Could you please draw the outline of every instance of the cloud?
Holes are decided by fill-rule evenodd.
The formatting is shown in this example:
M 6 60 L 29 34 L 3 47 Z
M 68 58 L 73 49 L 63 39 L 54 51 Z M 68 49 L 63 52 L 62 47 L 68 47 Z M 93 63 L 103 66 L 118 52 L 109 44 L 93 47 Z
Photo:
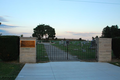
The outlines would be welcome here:
M 0 35 L 2 32 L 2 35 L 14 35 L 18 36 L 23 35 L 24 37 L 28 37 L 32 36 L 32 33 L 28 33 L 18 32 L 13 32 L 6 30 L 1 30 L 0 28 Z
M 91 39 L 92 37 L 101 36 L 101 33 L 97 32 L 77 32 L 67 31 L 65 32 L 71 34 L 69 35 L 76 37 L 74 36 L 86 39 Z
M 0 22 L 8 22 L 8 20 L 7 20 L 1 16 L 0 17 Z
M 1 24 L 0 27 L 0 33 L 2 33 L 2 35 L 16 35 L 20 36 L 22 34 L 27 37 L 27 36 L 31 36 L 32 35 L 31 31 L 30 33 L 28 29 L 27 31 L 23 28 L 21 28 L 21 26 L 10 25 L 6 24 Z
M 0 35 L 2 32 L 2 36 L 4 34 L 5 35 L 9 34 L 10 36 L 10 33 L 8 31 L 4 30 L 0 30 Z
M 0 28 L 8 28 L 19 27 L 17 26 L 9 25 L 3 24 L 2 25 L 1 23 Z
M 7 32 L 4 30 L 0 30 L 0 33 Z

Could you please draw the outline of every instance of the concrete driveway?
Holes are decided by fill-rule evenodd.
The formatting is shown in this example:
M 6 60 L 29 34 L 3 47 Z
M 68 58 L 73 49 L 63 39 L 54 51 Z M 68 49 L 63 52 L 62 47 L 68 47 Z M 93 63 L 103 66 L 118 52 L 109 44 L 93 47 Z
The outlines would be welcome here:
M 43 63 L 27 64 L 29 63 L 25 64 L 25 65 L 17 77 L 16 80 L 120 80 L 120 67 L 118 67 L 108 63 L 92 62 L 49 62 L 47 63 Z

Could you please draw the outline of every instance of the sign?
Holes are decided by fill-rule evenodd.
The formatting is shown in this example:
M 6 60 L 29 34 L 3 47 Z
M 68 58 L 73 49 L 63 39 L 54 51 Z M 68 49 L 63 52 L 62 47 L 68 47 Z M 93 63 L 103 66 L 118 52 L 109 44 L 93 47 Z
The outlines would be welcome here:
M 35 41 L 20 41 L 21 47 L 35 47 Z

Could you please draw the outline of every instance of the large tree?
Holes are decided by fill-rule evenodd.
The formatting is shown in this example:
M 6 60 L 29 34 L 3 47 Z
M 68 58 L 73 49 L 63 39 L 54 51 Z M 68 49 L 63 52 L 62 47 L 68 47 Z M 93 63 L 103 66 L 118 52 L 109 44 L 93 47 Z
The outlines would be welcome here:
M 111 37 L 111 31 L 110 33 L 111 30 L 109 26 L 107 26 L 103 29 L 102 33 L 102 37 L 109 38 Z
M 42 24 L 39 25 L 35 28 L 34 29 L 33 28 L 34 32 L 32 35 L 33 37 L 37 37 L 38 39 L 42 39 L 45 35 L 45 38 L 50 38 L 54 39 L 55 35 L 55 29 L 48 25 Z
M 110 27 L 108 26 L 103 29 L 102 33 L 102 37 L 107 38 L 109 38 L 120 37 L 120 28 L 119 30 L 117 25 L 113 25 Z

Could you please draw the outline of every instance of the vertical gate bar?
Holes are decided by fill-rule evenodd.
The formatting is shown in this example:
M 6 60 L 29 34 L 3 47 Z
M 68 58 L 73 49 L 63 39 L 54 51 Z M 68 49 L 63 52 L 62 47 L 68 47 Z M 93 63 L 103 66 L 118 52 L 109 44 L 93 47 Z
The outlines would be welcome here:
M 53 61 L 53 57 L 54 51 L 52 47 L 51 50 L 52 52 L 50 57 Z
M 88 45 L 87 48 L 87 50 L 88 56 L 89 57 L 85 58 L 89 60 L 90 56 L 90 54 L 91 50 L 88 49 Z
M 63 60 L 64 59 L 65 61 L 66 57 L 66 53 L 65 55 L 66 49 L 67 48 L 63 47 L 65 51 L 63 52 L 64 54 Z
M 39 62 L 39 45 L 37 45 L 37 56 Z
M 55 55 L 56 51 L 53 47 L 54 52 L 53 56 L 54 54 L 54 62 L 56 59 Z
M 56 57 L 58 61 L 59 59 L 59 52 L 58 54 L 56 50 L 57 55 L 56 53 Z M 55 47 L 54 48 L 56 51 Z
M 42 54 L 42 47 L 41 49 L 42 45 L 40 43 L 39 46 L 39 50 L 38 48 L 39 56 L 39 61 L 41 61 L 42 57 L 41 58 Z
M 54 54 L 55 52 L 52 46 L 51 48 L 52 52 L 51 55 L 51 59 L 54 60 Z
M 41 56 L 40 58 L 40 53 L 43 53 L 42 52 L 42 49 L 39 43 L 39 50 L 38 48 L 39 55 L 39 61 L 40 61 L 42 57 Z M 41 52 L 39 51 L 41 50 Z M 42 56 L 42 54 L 41 55 Z
M 51 45 L 48 45 L 48 51 L 49 49 L 48 55 L 49 53 L 49 58 L 52 59 L 51 55 L 52 53 L 51 54 L 52 50 L 53 49 L 49 46 Z
M 39 43 L 38 48 L 38 59 L 40 62 L 40 52 L 41 48 Z
M 87 51 L 88 49 L 88 47 L 85 43 L 85 47 L 86 53 L 85 51 L 86 54 L 85 59 L 88 60 L 89 56 L 89 51 Z
M 44 45 L 41 45 L 42 51 L 42 61 L 44 61 L 44 51 L 43 51 L 45 47 Z
M 68 59 L 68 43 L 67 45 L 67 61 Z
M 67 53 L 67 50 L 65 46 L 62 47 L 65 49 L 64 55 L 65 54 L 64 60 L 65 59 L 66 61 L 67 56 L 66 51 Z
M 42 49 L 42 46 L 43 45 L 39 44 L 39 61 L 43 60 L 42 59 L 42 51 L 43 53 Z M 41 51 L 40 52 L 40 50 L 41 50 Z M 41 55 L 40 56 L 40 54 L 41 54 Z
M 53 48 L 55 51 L 55 60 L 57 60 L 57 56 L 56 52 L 57 52 L 55 48 Z
M 39 50 L 39 54 L 42 54 L 38 56 L 40 57 L 40 62 L 42 60 L 42 57 L 43 57 L 43 49 L 42 49 L 42 45 L 40 43 L 39 48 L 41 49 Z M 40 51 L 41 50 L 41 51 Z
M 42 59 L 39 60 L 41 61 L 43 58 L 43 51 L 41 43 L 39 46 L 40 47 L 39 54 L 42 54 L 38 56 Z M 40 50 L 41 50 L 41 51 L 40 52 Z M 42 57 L 40 57 L 40 56 L 41 56 Z
M 48 45 L 48 48 L 50 52 L 48 52 L 50 61 L 52 58 L 52 52 L 51 54 L 52 50 L 52 47 L 51 49 L 50 45 Z
M 38 56 L 37 55 L 39 62 L 40 60 L 40 55 L 39 57 L 40 51 L 40 46 L 39 48 L 40 44 L 39 44 L 37 49 L 38 53 L 37 52 Z

